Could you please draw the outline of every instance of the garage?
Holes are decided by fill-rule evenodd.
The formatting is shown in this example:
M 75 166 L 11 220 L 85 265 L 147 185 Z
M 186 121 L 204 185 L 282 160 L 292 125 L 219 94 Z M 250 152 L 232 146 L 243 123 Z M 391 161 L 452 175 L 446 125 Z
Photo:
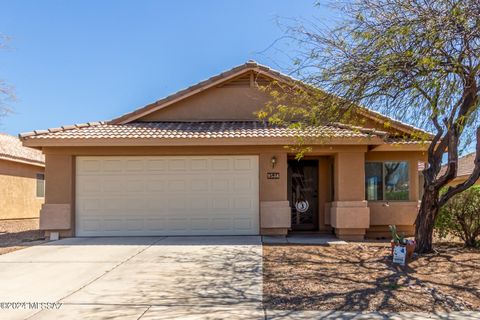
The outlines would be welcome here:
M 76 236 L 147 236 L 176 235 L 259 235 L 259 181 L 258 156 L 86 156 L 76 158 Z

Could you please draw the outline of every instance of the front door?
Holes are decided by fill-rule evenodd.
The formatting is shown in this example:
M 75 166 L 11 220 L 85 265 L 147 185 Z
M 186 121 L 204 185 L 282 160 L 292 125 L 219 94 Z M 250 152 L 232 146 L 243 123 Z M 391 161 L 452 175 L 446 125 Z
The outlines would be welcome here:
M 292 230 L 302 230 L 307 231 L 318 230 L 318 160 L 288 160 L 288 196 L 291 208 L 291 222 Z

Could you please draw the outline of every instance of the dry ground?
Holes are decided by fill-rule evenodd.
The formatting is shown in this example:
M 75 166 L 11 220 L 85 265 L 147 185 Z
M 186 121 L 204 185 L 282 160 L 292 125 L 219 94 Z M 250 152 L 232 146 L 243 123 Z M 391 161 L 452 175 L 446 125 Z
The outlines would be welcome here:
M 465 249 L 460 246 L 452 244 L 437 245 L 437 253 L 416 257 L 406 268 L 391 264 L 389 244 L 381 243 L 350 243 L 345 245 L 321 246 L 303 246 L 281 245 L 264 246 L 264 301 L 267 309 L 300 310 L 382 311 L 389 312 L 409 311 L 430 312 L 468 310 L 480 310 L 480 249 Z
M 0 220 L 0 254 L 4 254 L 13 251 L 44 242 L 43 241 L 44 235 L 42 231 L 38 230 L 38 219 L 29 219 L 27 220 Z

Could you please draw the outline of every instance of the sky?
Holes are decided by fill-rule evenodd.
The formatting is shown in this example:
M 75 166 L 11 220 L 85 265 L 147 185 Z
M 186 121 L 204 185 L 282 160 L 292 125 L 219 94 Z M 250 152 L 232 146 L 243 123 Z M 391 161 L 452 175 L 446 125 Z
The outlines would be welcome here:
M 0 0 L 0 33 L 10 38 L 6 49 L 0 50 L 0 78 L 14 88 L 16 99 L 8 104 L 15 112 L 0 120 L 0 131 L 15 135 L 22 132 L 90 121 L 109 120 L 143 106 L 214 75 L 252 59 L 283 71 L 289 63 L 285 57 L 293 48 L 285 47 L 283 53 L 268 48 L 284 34 L 277 21 L 318 18 L 328 20 L 330 13 L 324 8 L 314 7 L 315 0 L 244 0 L 240 1 L 218 0 L 191 1 L 186 0 L 164 1 L 134 0 L 68 1 L 41 0 Z

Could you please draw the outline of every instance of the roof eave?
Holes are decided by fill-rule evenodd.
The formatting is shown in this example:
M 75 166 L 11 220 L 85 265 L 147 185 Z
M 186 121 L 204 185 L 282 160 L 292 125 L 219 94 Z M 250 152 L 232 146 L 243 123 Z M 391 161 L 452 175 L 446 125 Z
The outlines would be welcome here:
M 45 163 L 41 162 L 34 161 L 26 159 L 17 158 L 0 155 L 0 160 L 9 161 L 19 163 L 26 164 L 39 167 L 45 167 Z
M 294 138 L 272 138 L 258 137 L 256 138 L 197 138 L 193 139 L 189 138 L 167 138 L 163 139 L 155 138 L 104 138 L 82 139 L 77 138 L 67 139 L 51 139 L 47 138 L 25 139 L 22 143 L 28 147 L 38 148 L 49 147 L 83 147 L 100 146 L 104 147 L 125 146 L 199 146 L 238 146 L 243 145 L 247 146 L 266 145 L 295 145 L 298 141 Z M 358 137 L 348 138 L 327 137 L 323 138 L 305 138 L 306 145 L 379 145 L 385 143 L 380 137 Z
M 423 151 L 421 152 L 427 151 L 430 145 L 430 142 L 426 141 L 428 142 L 421 143 L 423 142 L 415 143 L 385 143 L 380 145 L 374 146 L 369 150 L 371 151 L 379 151 L 377 152 L 386 151 Z

